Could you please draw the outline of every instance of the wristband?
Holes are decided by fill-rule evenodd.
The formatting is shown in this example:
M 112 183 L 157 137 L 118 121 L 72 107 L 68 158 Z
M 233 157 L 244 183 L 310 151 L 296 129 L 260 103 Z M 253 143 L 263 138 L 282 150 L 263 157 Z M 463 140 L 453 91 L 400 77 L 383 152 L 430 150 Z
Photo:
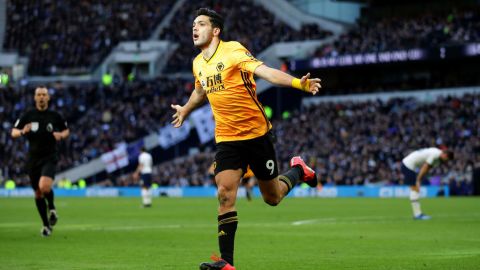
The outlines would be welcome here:
M 301 81 L 300 79 L 296 78 L 295 77 L 292 81 L 292 87 L 298 89 L 299 89 L 306 92 L 311 92 L 309 91 L 310 87 L 310 81 L 308 78 L 304 86 L 302 86 Z

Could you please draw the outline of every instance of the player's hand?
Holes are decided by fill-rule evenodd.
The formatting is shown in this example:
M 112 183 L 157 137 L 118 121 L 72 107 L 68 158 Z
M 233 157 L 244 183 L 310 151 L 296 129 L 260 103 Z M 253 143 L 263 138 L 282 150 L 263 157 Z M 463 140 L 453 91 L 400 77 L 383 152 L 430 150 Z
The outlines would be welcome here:
M 420 192 L 421 182 L 419 181 L 417 181 L 415 187 L 416 191 L 419 192 Z
M 183 123 L 185 119 L 186 114 L 185 109 L 183 106 L 171 104 L 171 108 L 175 110 L 175 112 L 172 117 L 174 119 L 171 123 L 175 128 L 179 128 Z
M 63 139 L 62 134 L 61 132 L 53 132 L 53 135 L 56 141 L 59 141 Z
M 25 125 L 22 130 L 22 134 L 28 134 L 26 133 L 30 132 L 32 124 L 30 123 L 29 123 Z
M 134 172 L 132 176 L 133 176 L 133 178 L 134 182 L 138 182 L 138 181 L 140 177 L 139 172 Z
M 317 78 L 314 78 L 310 79 L 310 73 L 308 73 L 300 79 L 300 82 L 302 86 L 304 89 L 308 87 L 308 90 L 306 90 L 314 95 L 319 92 L 319 91 L 321 87 L 320 81 L 321 83 L 321 79 Z

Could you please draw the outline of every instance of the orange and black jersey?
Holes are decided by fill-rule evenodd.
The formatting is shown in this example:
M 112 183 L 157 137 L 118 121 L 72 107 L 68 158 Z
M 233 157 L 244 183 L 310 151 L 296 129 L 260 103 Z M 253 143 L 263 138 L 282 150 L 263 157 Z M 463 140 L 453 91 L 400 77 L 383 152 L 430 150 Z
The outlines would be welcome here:
M 195 87 L 198 89 L 202 88 L 206 91 L 207 97 L 211 105 L 216 124 L 215 131 L 215 138 L 217 143 L 225 141 L 234 141 L 252 139 L 265 135 L 272 127 L 256 94 L 256 86 L 253 76 L 255 69 L 263 63 L 252 56 L 247 49 L 243 47 L 240 43 L 234 41 L 228 42 L 220 41 L 220 42 L 215 52 L 210 59 L 204 59 L 201 53 L 193 60 L 193 73 L 195 77 Z

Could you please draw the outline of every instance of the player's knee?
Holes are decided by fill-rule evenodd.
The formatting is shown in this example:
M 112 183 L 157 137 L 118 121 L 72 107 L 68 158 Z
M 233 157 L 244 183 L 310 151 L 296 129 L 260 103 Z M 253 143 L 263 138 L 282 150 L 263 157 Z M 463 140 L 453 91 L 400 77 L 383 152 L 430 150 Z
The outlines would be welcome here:
M 218 186 L 218 199 L 221 206 L 229 206 L 234 204 L 235 196 L 234 198 L 233 193 L 234 192 L 224 186 Z
M 280 199 L 275 197 L 268 196 L 264 196 L 263 198 L 265 203 L 266 203 L 271 206 L 276 206 L 280 203 Z
M 39 189 L 42 194 L 45 194 L 50 192 L 51 190 L 51 186 L 47 184 L 41 184 L 40 186 L 39 184 Z

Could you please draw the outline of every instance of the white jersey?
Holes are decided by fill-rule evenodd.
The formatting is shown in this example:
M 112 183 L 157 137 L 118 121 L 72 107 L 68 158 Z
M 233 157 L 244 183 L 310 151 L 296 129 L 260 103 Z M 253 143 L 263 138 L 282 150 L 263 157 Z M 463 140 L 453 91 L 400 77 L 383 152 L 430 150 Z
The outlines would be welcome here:
M 413 171 L 414 171 L 419 168 L 425 163 L 426 163 L 433 167 L 438 165 L 440 162 L 440 155 L 442 154 L 442 150 L 439 149 L 434 147 L 430 147 L 432 148 L 425 148 L 417 150 L 411 153 L 402 160 L 403 164 L 409 169 Z
M 142 152 L 139 156 L 138 162 L 140 163 L 138 164 L 142 164 L 142 168 L 140 172 L 142 174 L 151 174 L 152 172 L 153 161 L 152 157 L 149 153 L 145 152 Z

